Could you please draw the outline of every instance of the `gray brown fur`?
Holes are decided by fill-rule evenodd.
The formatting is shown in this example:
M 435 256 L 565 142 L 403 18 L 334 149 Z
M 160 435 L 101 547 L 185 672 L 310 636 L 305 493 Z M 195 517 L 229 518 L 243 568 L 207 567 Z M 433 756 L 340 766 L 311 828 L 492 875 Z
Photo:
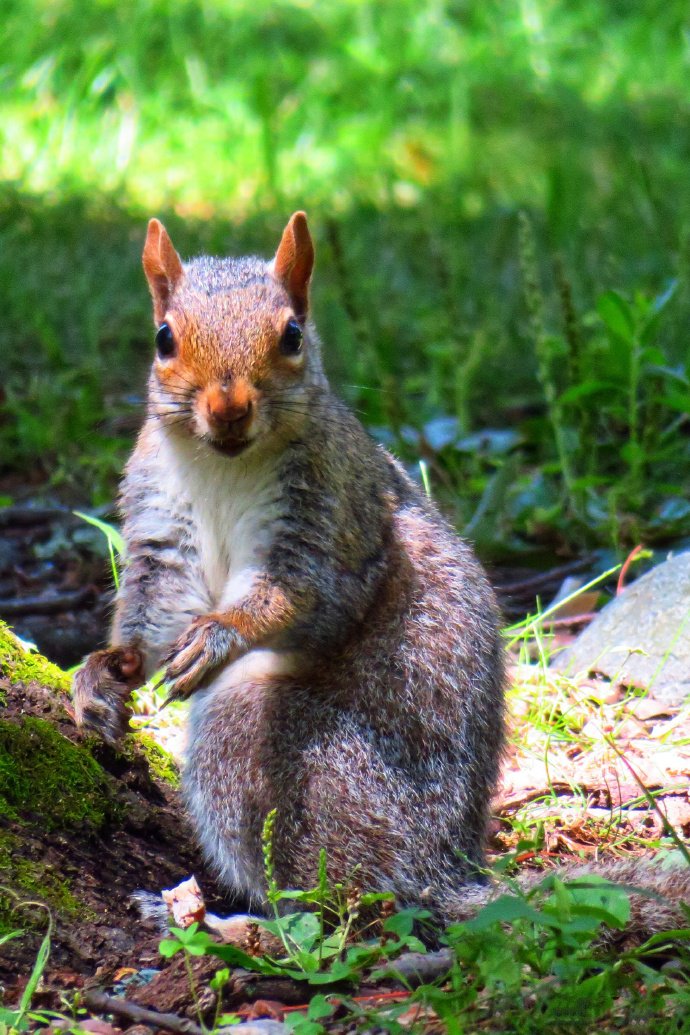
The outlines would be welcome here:
M 306 324 L 304 358 L 299 378 L 272 366 L 271 327 L 291 302 L 291 291 L 263 261 L 200 259 L 185 265 L 183 276 L 161 302 L 184 341 L 178 367 L 151 375 L 148 418 L 126 471 L 121 500 L 129 559 L 117 600 L 112 644 L 141 651 L 145 676 L 191 650 L 196 684 L 183 683 L 190 666 L 181 666 L 182 695 L 192 693 L 189 748 L 184 777 L 185 797 L 203 846 L 227 887 L 262 903 L 265 891 L 259 834 L 268 811 L 277 809 L 274 847 L 278 882 L 289 887 L 314 883 L 320 847 L 327 848 L 331 877 L 343 880 L 356 869 L 358 881 L 370 888 L 393 889 L 402 903 L 434 900 L 443 914 L 447 898 L 483 864 L 485 828 L 503 743 L 503 656 L 495 598 L 475 557 L 391 455 L 371 441 L 353 414 L 329 391 L 314 330 Z M 233 458 L 218 455 L 187 419 L 196 392 L 219 378 L 244 379 L 260 387 L 264 433 L 244 454 Z M 233 568 L 233 543 L 249 536 L 261 544 L 252 556 L 245 594 L 233 602 L 234 627 L 205 619 L 224 610 L 227 580 L 245 578 Z M 77 712 L 95 725 L 103 660 L 95 656 L 75 682 Z M 254 621 L 278 599 L 288 616 L 278 620 Z M 122 719 L 116 712 L 99 724 L 106 736 L 119 734 Z M 260 671 L 236 675 L 243 655 Z M 261 674 L 264 656 L 277 673 Z
M 286 455 L 285 474 L 298 467 L 299 482 L 288 475 L 282 536 L 270 554 L 272 577 L 288 591 L 294 584 L 307 606 L 283 641 L 305 655 L 299 674 L 226 692 L 221 674 L 210 688 L 192 699 L 192 735 L 185 784 L 188 801 L 204 845 L 227 882 L 260 900 L 263 890 L 260 830 L 268 811 L 278 809 L 275 842 L 277 878 L 284 886 L 312 886 L 320 847 L 327 848 L 331 876 L 341 880 L 354 870 L 367 887 L 394 889 L 402 902 L 415 902 L 429 885 L 440 901 L 482 862 L 485 825 L 502 742 L 502 659 L 493 600 L 475 560 L 393 463 L 366 440 L 353 423 L 349 433 L 363 439 L 345 452 L 335 430 L 314 437 L 318 450 L 303 445 L 298 459 Z M 338 513 L 333 470 L 343 486 L 352 485 L 350 498 Z M 347 539 L 353 535 L 359 548 L 354 564 Z
M 660 859 L 633 857 L 565 866 L 553 872 L 566 881 L 585 882 L 594 875 L 624 887 L 629 894 L 630 916 L 624 930 L 604 927 L 599 938 L 599 944 L 624 950 L 640 944 L 656 933 L 687 929 L 690 904 L 690 866 L 682 862 L 663 868 Z M 470 920 L 483 906 L 511 889 L 512 885 L 496 884 L 462 889 L 449 908 L 458 921 Z M 527 893 L 544 879 L 545 873 L 534 872 L 521 874 L 516 883 L 519 889 Z

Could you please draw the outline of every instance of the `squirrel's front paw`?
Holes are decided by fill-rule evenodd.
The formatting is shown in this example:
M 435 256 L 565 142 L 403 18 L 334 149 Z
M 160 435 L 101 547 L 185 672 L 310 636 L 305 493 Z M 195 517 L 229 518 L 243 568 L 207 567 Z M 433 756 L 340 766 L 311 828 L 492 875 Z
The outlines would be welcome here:
M 206 616 L 196 619 L 175 644 L 169 653 L 162 681 L 168 685 L 168 700 L 185 699 L 198 687 L 205 676 L 213 670 L 237 657 L 246 647 L 244 640 L 234 628 L 211 616 Z
M 129 715 L 126 702 L 131 691 L 144 682 L 143 657 L 136 648 L 115 647 L 110 649 L 93 652 L 84 665 L 75 675 L 73 683 L 73 696 L 75 717 L 78 725 L 90 728 L 98 732 L 107 742 L 115 744 L 127 730 Z

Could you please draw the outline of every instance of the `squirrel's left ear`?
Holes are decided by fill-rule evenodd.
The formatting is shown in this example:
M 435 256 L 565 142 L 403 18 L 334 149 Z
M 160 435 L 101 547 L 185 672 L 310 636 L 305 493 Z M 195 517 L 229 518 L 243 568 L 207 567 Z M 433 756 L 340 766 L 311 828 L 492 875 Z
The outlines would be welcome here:
M 144 271 L 148 281 L 154 307 L 154 321 L 158 325 L 163 321 L 170 297 L 183 275 L 182 263 L 163 224 L 155 218 L 149 221 L 147 235 L 142 258 Z
M 314 263 L 314 248 L 305 212 L 299 211 L 292 215 L 285 229 L 272 266 L 274 276 L 286 288 L 298 317 L 306 316 L 308 309 L 308 290 Z

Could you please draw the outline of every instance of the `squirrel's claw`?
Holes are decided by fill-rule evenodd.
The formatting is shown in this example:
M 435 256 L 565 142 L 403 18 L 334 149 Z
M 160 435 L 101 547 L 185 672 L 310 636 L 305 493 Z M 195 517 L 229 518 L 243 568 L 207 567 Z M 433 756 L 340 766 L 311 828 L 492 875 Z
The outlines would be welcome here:
M 128 728 L 129 714 L 126 702 L 132 690 L 144 681 L 142 654 L 134 648 L 116 648 L 94 652 L 83 667 L 76 672 L 73 683 L 73 697 L 75 718 L 78 726 L 91 729 L 99 733 L 109 744 L 117 744 Z
M 165 703 L 186 699 L 193 691 L 199 687 L 207 674 L 228 661 L 237 651 L 239 637 L 232 628 L 213 618 L 203 618 L 196 620 L 177 642 L 169 653 L 166 667 L 162 680 L 168 687 L 168 696 Z

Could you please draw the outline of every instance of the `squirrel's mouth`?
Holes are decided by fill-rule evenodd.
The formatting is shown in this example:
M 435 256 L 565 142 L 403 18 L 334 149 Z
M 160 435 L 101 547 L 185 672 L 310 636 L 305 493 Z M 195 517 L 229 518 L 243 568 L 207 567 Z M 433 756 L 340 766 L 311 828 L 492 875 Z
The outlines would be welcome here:
M 232 457 L 238 456 L 251 444 L 251 440 L 245 439 L 228 439 L 208 438 L 208 443 L 215 451 L 225 456 Z

